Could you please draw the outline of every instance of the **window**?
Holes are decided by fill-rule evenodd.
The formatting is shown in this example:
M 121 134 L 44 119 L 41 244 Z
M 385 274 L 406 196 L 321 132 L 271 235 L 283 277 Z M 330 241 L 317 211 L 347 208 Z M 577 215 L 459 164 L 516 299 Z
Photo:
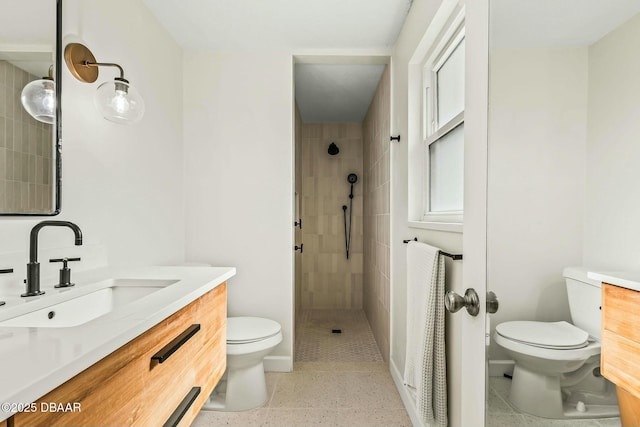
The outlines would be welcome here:
M 464 151 L 464 64 L 465 50 L 464 27 L 460 24 L 444 31 L 428 58 L 423 62 L 422 77 L 423 96 L 422 129 L 423 155 L 424 166 L 423 171 L 423 214 L 422 221 L 449 222 L 462 222 L 463 205 Z

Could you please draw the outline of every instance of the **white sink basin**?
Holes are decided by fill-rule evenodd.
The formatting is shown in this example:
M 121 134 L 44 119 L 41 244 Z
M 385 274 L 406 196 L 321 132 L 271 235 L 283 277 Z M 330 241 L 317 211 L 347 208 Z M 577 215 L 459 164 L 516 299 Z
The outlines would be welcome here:
M 20 315 L 0 322 L 0 327 L 71 327 L 83 324 L 106 314 L 177 282 L 179 280 L 145 279 L 113 279 L 105 282 L 105 287 L 83 295 Z

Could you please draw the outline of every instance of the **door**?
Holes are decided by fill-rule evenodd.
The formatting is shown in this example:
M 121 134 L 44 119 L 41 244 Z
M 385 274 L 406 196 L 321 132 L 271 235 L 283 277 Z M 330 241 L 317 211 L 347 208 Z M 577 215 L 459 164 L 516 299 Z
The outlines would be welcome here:
M 466 1 L 466 41 L 465 97 L 464 206 L 463 249 L 464 254 L 463 275 L 464 289 L 474 288 L 479 296 L 479 314 L 473 318 L 464 309 L 455 314 L 462 317 L 461 337 L 460 376 L 462 380 L 460 393 L 461 401 L 460 426 L 483 426 L 485 419 L 485 383 L 486 373 L 485 350 L 485 303 L 487 287 L 486 278 L 487 220 L 487 120 L 488 98 L 488 0 Z

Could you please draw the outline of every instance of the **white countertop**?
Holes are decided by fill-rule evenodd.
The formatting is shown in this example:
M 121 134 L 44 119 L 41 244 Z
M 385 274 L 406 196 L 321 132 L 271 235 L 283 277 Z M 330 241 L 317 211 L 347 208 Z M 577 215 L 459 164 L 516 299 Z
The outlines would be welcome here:
M 76 287 L 61 290 L 53 288 L 53 284 L 43 284 L 42 288 L 47 293 L 40 297 L 22 298 L 14 291 L 10 294 L 5 291 L 0 294 L 0 300 L 6 301 L 6 306 L 0 306 L 0 320 L 12 317 L 18 312 L 24 312 L 24 304 L 31 304 L 37 309 L 55 304 L 68 298 L 67 292 L 82 295 L 92 291 L 96 283 L 109 279 L 172 279 L 178 282 L 79 326 L 59 328 L 11 327 L 0 327 L 0 422 L 13 414 L 5 410 L 3 403 L 27 404 L 35 401 L 190 303 L 235 275 L 235 267 L 147 267 L 131 269 L 113 269 L 107 268 L 75 273 L 73 277 Z
M 587 276 L 591 279 L 610 284 L 636 291 L 640 291 L 640 271 L 615 271 L 611 272 L 589 272 Z

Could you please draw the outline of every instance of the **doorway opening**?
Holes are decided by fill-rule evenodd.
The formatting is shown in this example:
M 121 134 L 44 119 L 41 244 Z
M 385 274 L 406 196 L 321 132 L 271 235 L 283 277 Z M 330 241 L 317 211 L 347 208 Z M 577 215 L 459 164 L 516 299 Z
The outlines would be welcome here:
M 389 57 L 343 57 L 305 56 L 294 58 L 295 93 L 295 163 L 296 221 L 303 225 L 295 230 L 295 246 L 303 245 L 304 251 L 295 251 L 295 344 L 294 359 L 298 362 L 328 361 L 361 362 L 389 362 L 389 328 L 390 186 L 390 82 Z

